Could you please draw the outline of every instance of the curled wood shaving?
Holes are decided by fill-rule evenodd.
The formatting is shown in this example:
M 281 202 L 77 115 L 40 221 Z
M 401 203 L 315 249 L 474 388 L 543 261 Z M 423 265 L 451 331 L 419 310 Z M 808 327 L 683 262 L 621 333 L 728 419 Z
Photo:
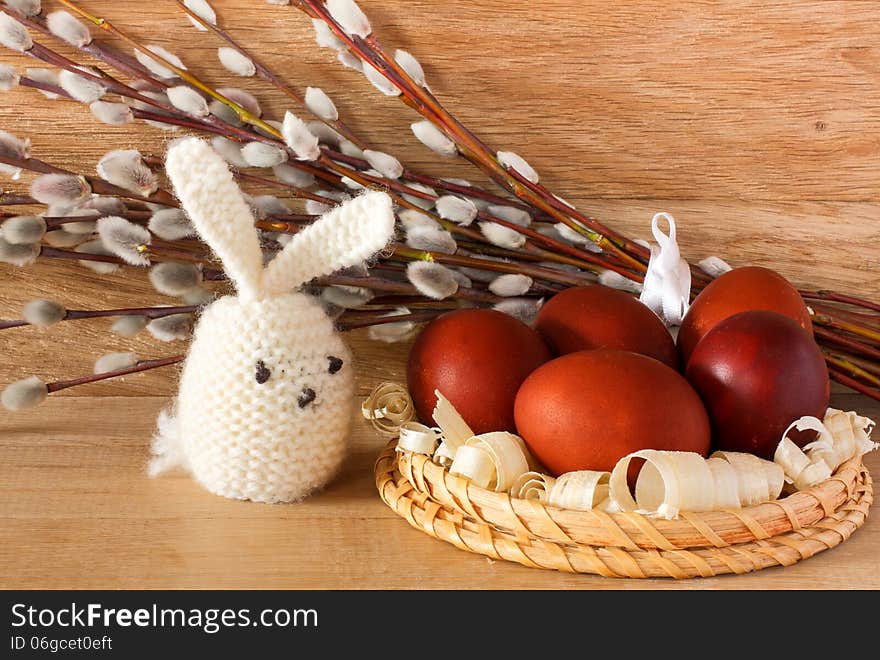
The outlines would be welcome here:
M 362 404 L 362 414 L 372 425 L 375 430 L 384 437 L 393 437 L 398 435 L 402 426 L 415 420 L 416 416 L 413 402 L 406 388 L 401 384 L 390 382 L 385 382 L 376 387 Z
M 784 471 L 785 481 L 792 484 L 798 490 L 806 489 L 828 478 L 842 464 L 852 458 L 859 457 L 877 448 L 878 444 L 871 441 L 870 436 L 875 426 L 875 422 L 852 411 L 846 412 L 828 407 L 824 420 L 809 416 L 799 418 L 786 429 L 774 455 L 774 460 Z M 817 439 L 801 449 L 786 436 L 795 428 L 799 431 L 812 430 L 817 432 Z

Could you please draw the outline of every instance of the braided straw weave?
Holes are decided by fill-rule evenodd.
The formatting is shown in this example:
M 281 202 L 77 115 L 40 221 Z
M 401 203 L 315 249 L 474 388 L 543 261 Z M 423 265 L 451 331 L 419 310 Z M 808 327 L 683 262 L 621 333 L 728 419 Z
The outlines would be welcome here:
M 483 489 L 435 464 L 427 456 L 395 451 L 396 440 L 389 442 L 374 466 L 377 487 L 384 502 L 417 529 L 468 551 L 529 566 L 612 577 L 648 578 L 653 577 L 708 577 L 729 573 L 743 573 L 774 566 L 788 566 L 842 543 L 865 522 L 873 497 L 871 476 L 859 458 L 843 464 L 829 480 L 780 500 L 740 509 L 705 513 L 684 513 L 677 521 L 649 518 L 639 514 L 565 510 Z

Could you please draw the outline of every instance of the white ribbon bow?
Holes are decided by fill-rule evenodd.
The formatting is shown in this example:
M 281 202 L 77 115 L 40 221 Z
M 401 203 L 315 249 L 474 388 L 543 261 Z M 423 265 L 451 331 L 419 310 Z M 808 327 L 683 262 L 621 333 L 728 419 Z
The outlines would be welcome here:
M 676 240 L 676 227 L 674 218 L 668 213 L 662 212 L 654 215 L 652 222 L 652 233 L 658 245 L 651 246 L 651 254 L 640 299 L 642 303 L 649 307 L 668 325 L 680 325 L 688 310 L 691 284 L 691 274 L 689 266 L 681 257 Z M 669 225 L 669 235 L 664 234 L 658 225 L 661 218 L 665 218 Z

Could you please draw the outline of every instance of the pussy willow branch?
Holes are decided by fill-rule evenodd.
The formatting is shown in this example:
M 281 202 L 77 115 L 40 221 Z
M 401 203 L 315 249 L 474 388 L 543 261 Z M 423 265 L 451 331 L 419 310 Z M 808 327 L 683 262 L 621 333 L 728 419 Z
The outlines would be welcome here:
M 81 46 L 72 44 L 68 45 L 103 62 L 108 65 L 135 78 L 140 78 L 145 75 L 149 76 L 149 71 L 135 59 L 113 47 L 93 40 L 88 44 Z M 15 18 L 25 26 L 38 31 L 47 36 L 55 37 L 49 29 L 45 18 L 41 15 L 26 17 L 15 14 Z M 149 81 L 151 91 L 163 91 L 169 85 L 154 79 Z
M 644 272 L 646 267 L 642 261 L 648 256 L 645 248 L 628 240 L 592 219 L 581 215 L 574 209 L 560 202 L 541 186 L 525 180 L 521 175 L 502 166 L 492 151 L 443 108 L 431 93 L 413 82 L 407 73 L 391 58 L 385 55 L 373 34 L 365 39 L 348 35 L 333 18 L 322 2 L 314 0 L 298 0 L 298 5 L 311 15 L 320 18 L 358 56 L 372 66 L 401 91 L 401 99 L 436 125 L 457 144 L 462 155 L 476 165 L 497 182 L 521 199 L 593 241 L 600 247 L 614 254 L 638 272 Z
M 257 75 L 271 84 L 302 107 L 308 110 L 303 96 L 277 75 L 249 50 L 232 37 L 226 30 L 206 21 L 200 16 L 188 8 L 182 0 L 175 0 L 182 10 L 191 18 L 248 59 L 254 64 Z M 532 208 L 513 200 L 493 194 L 476 186 L 468 187 L 418 173 L 408 168 L 404 168 L 402 179 L 481 199 L 494 204 L 516 207 L 526 211 Z M 362 150 L 372 148 L 365 140 L 354 134 L 352 130 L 340 120 L 331 121 L 316 115 L 312 116 L 337 132 Z M 332 153 L 333 160 L 347 163 L 362 170 L 370 169 L 369 164 L 363 159 L 338 153 Z
M 181 69 L 159 55 L 151 51 L 121 30 L 102 18 L 95 17 L 68 0 L 59 0 L 64 4 L 99 27 L 122 39 L 140 52 L 172 71 L 190 85 L 226 105 L 235 112 L 244 123 L 254 126 L 283 144 L 282 134 L 277 129 L 254 115 L 188 71 Z M 426 212 L 388 189 L 383 179 L 381 186 L 374 178 L 364 178 L 363 173 L 335 161 L 323 150 L 319 164 L 341 177 L 346 177 L 366 187 L 383 190 L 389 193 L 399 205 L 422 212 Z M 549 247 L 577 254 L 585 261 L 592 263 L 605 260 L 585 252 L 533 232 L 532 240 L 538 240 Z M 445 221 L 435 214 L 434 217 L 448 230 L 461 233 L 463 229 Z M 616 271 L 625 276 L 631 276 L 630 272 L 612 263 L 604 263 L 604 267 Z M 510 229 L 526 234 L 528 230 L 507 222 Z M 408 187 L 404 194 L 419 195 L 420 191 Z M 489 216 L 484 217 L 501 225 L 505 223 L 502 219 Z M 481 236 L 473 234 L 469 237 L 481 240 Z M 261 139 L 256 134 L 252 139 Z
M 77 386 L 98 382 L 127 375 L 146 371 L 179 363 L 184 360 L 185 354 L 160 359 L 140 361 L 134 366 L 118 370 L 85 376 L 68 380 L 58 381 L 47 383 L 47 391 L 51 393 Z
M 177 314 L 193 313 L 199 309 L 199 305 L 188 305 L 186 306 L 160 307 L 139 307 L 99 310 L 66 310 L 65 315 L 59 322 L 108 317 L 131 316 L 143 316 L 151 320 Z M 0 320 L 0 330 L 30 325 L 26 320 Z

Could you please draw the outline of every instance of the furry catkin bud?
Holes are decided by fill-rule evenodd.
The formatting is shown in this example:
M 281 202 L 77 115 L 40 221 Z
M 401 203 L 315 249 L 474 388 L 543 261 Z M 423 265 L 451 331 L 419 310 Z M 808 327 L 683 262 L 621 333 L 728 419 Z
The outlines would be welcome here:
M 270 168 L 287 162 L 288 156 L 287 151 L 282 148 L 260 142 L 250 142 L 241 149 L 241 154 L 244 159 L 251 167 L 264 168 Z
M 96 239 L 82 244 L 76 247 L 75 251 L 79 253 L 85 254 L 109 256 L 113 256 L 112 252 L 106 248 L 100 239 Z M 87 260 L 78 260 L 79 264 L 99 274 L 105 275 L 114 273 L 121 268 L 120 264 Z
M 522 296 L 528 292 L 532 286 L 533 282 L 532 278 L 522 274 L 504 274 L 494 279 L 489 285 L 489 290 L 499 296 L 508 297 Z
M 509 315 L 519 320 L 527 325 L 531 325 L 534 321 L 541 307 L 543 300 L 536 301 L 528 298 L 511 298 L 493 305 L 493 309 Z
M 5 0 L 4 4 L 11 9 L 27 17 L 31 17 L 39 15 L 42 11 L 41 0 Z
M 86 218 L 97 218 L 98 214 L 97 211 L 89 209 L 75 209 L 67 214 L 73 217 L 83 217 L 82 221 L 69 223 L 65 225 L 65 230 L 72 234 L 77 234 L 81 236 L 86 236 L 92 234 L 96 228 L 96 224 L 94 220 L 86 220 Z
M 100 177 L 112 184 L 143 196 L 153 195 L 158 188 L 158 180 L 155 174 L 145 163 L 140 152 L 136 150 L 115 150 L 107 153 L 102 157 L 97 166 L 97 171 Z
M 42 239 L 46 232 L 46 223 L 43 218 L 36 216 L 15 216 L 4 221 L 0 230 L 3 239 L 12 244 L 25 245 L 33 244 L 38 242 Z
M 732 269 L 732 267 L 724 260 L 716 256 L 710 256 L 700 261 L 697 265 L 703 272 L 712 277 L 716 278 Z
M 150 259 L 145 253 L 144 246 L 150 245 L 151 239 L 149 231 L 145 228 L 120 217 L 111 216 L 102 218 L 97 223 L 97 230 L 104 247 L 112 253 L 131 265 L 138 266 L 150 266 Z
M 363 151 L 356 145 L 352 142 L 348 140 L 341 140 L 339 144 L 339 150 L 344 154 L 348 156 L 363 159 Z
M 323 289 L 321 293 L 321 299 L 326 302 L 341 308 L 348 309 L 360 307 L 371 300 L 374 296 L 373 292 L 368 289 L 358 287 L 344 286 L 328 286 Z
M 557 223 L 555 226 L 556 232 L 564 239 L 576 245 L 582 245 L 593 242 L 589 238 L 581 234 L 565 224 L 561 223 Z
M 59 11 L 51 12 L 47 17 L 47 26 L 52 34 L 75 47 L 81 48 L 91 43 L 92 37 L 88 28 L 71 14 L 65 11 Z
M 67 70 L 63 70 L 59 74 L 58 80 L 60 87 L 76 100 L 86 104 L 90 104 L 100 99 L 107 93 L 107 89 L 102 85 L 96 81 L 73 73 Z
M 406 235 L 406 244 L 413 249 L 450 254 L 454 254 L 457 249 L 457 245 L 450 232 L 444 230 L 436 227 L 426 226 L 416 226 L 407 230 Z
M 514 170 L 527 180 L 535 184 L 539 183 L 539 177 L 536 171 L 520 156 L 514 152 L 504 151 L 498 151 L 497 156 L 498 162 L 505 168 Z
M 221 136 L 215 136 L 211 141 L 213 149 L 225 160 L 231 165 L 237 168 L 245 168 L 249 166 L 247 162 L 241 154 L 241 145 L 238 143 Z
M 210 113 L 208 104 L 203 96 L 193 89 L 184 85 L 168 88 L 166 91 L 167 96 L 172 105 L 179 110 L 187 114 L 197 117 L 207 117 Z
M 33 42 L 29 33 L 19 22 L 5 12 L 0 12 L 0 44 L 9 49 L 20 52 L 25 52 L 29 50 L 33 47 Z
M 339 119 L 338 111 L 334 103 L 322 89 L 313 87 L 307 87 L 305 98 L 305 103 L 308 109 L 316 116 L 328 121 L 335 121 Z
M 217 25 L 217 20 L 216 13 L 209 3 L 205 0 L 184 0 L 184 6 L 197 15 L 206 22 L 212 25 Z M 188 17 L 193 25 L 200 31 L 207 31 L 207 29 L 191 17 Z
M 250 77 L 256 75 L 256 67 L 253 61 L 236 49 L 229 47 L 220 47 L 218 50 L 218 58 L 223 67 L 234 74 L 243 77 Z
M 37 406 L 47 398 L 48 394 L 48 389 L 46 384 L 42 380 L 32 375 L 31 377 L 12 383 L 5 388 L 0 396 L 0 401 L 7 410 L 13 411 L 17 411 Z
M 490 215 L 523 227 L 529 227 L 532 221 L 531 215 L 525 210 L 513 207 L 500 205 L 489 205 L 487 211 Z
M 226 104 L 217 100 L 212 100 L 209 104 L 209 112 L 222 121 L 232 126 L 241 127 L 243 123 L 235 110 L 234 110 Z
M 364 38 L 370 35 L 372 29 L 369 20 L 354 0 L 327 0 L 326 7 L 332 17 L 349 36 L 358 36 Z
M 97 211 L 99 215 L 120 215 L 126 213 L 127 209 L 126 205 L 121 199 L 116 197 L 103 196 L 101 197 L 93 197 L 82 204 L 80 208 L 84 210 L 93 210 Z
M 293 150 L 299 160 L 312 161 L 317 160 L 321 154 L 318 138 L 310 131 L 304 122 L 292 113 L 288 111 L 285 115 L 282 129 L 282 133 L 287 146 Z
M 190 335 L 193 324 L 193 318 L 191 314 L 175 314 L 169 316 L 158 318 L 153 320 L 148 323 L 147 328 L 148 332 L 160 341 L 168 342 L 185 339 Z
M 385 323 L 368 327 L 368 335 L 371 340 L 376 341 L 381 341 L 387 343 L 395 343 L 407 340 L 412 337 L 417 328 L 416 324 L 410 321 L 403 321 L 395 323 Z M 407 315 L 410 314 L 410 310 L 404 307 L 400 307 L 386 314 L 381 315 L 382 318 Z
M 509 249 L 517 249 L 523 246 L 526 241 L 526 237 L 512 229 L 493 222 L 480 222 L 479 227 L 481 232 L 489 242 L 497 246 Z
M 639 294 L 642 290 L 642 285 L 621 275 L 615 271 L 609 270 L 605 270 L 599 274 L 598 279 L 599 283 L 607 287 Z
M 382 174 L 383 177 L 396 180 L 402 176 L 403 172 L 403 165 L 395 158 L 387 153 L 366 149 L 364 152 L 364 157 L 373 168 Z
M 321 215 L 327 212 L 332 208 L 330 205 L 314 200 L 309 199 L 304 203 L 306 214 L 313 215 Z
M 148 230 L 161 239 L 168 241 L 175 241 L 191 237 L 195 235 L 195 230 L 185 213 L 180 209 L 170 208 L 157 211 L 152 215 L 148 223 Z
M 19 85 L 20 77 L 14 67 L 4 64 L 0 64 L 0 91 L 9 91 Z
M 433 208 L 435 203 L 435 199 L 428 199 L 405 193 L 401 196 L 411 203 L 425 210 L 429 210 Z M 437 193 L 432 187 L 417 183 L 410 182 L 406 185 L 412 189 L 429 194 L 433 197 L 437 197 Z
M 175 78 L 177 74 L 148 55 L 139 50 L 135 50 L 135 56 L 138 62 L 147 69 L 154 75 L 160 78 L 167 79 Z M 150 45 L 145 48 L 165 60 L 172 65 L 181 70 L 187 70 L 187 68 L 177 56 L 162 47 L 155 45 Z
M 252 197 L 250 201 L 264 216 L 275 215 L 285 215 L 290 213 L 290 209 L 277 197 L 273 195 L 266 194 Z
M 320 143 L 335 146 L 339 146 L 344 139 L 336 130 L 320 121 L 310 121 L 305 123 L 310 132 L 317 137 Z
M 32 264 L 38 257 L 40 252 L 40 248 L 38 244 L 16 244 L 10 243 L 3 238 L 0 238 L 0 262 L 6 263 L 20 267 L 24 267 Z
M 211 302 L 215 297 L 214 292 L 209 289 L 199 286 L 184 292 L 180 297 L 184 304 L 189 305 L 205 305 Z
M 426 87 L 426 81 L 424 71 L 421 65 L 413 55 L 403 49 L 398 49 L 395 53 L 395 61 L 407 74 L 418 87 Z
M 150 270 L 149 278 L 153 286 L 159 293 L 172 296 L 180 296 L 198 286 L 202 283 L 202 272 L 196 265 L 187 263 L 173 262 L 163 262 L 154 265 Z
M 103 101 L 96 101 L 90 104 L 90 110 L 93 116 L 103 123 L 110 125 L 125 125 L 134 121 L 134 117 L 130 107 L 122 103 L 115 103 Z
M 476 205 L 469 199 L 453 195 L 444 195 L 439 198 L 435 204 L 436 209 L 439 215 L 443 218 L 464 226 L 470 225 L 476 217 L 478 212 Z
M 0 152 L 4 157 L 12 159 L 25 160 L 30 157 L 30 141 L 28 138 L 21 140 L 12 134 L 8 132 L 0 130 Z M 21 168 L 5 164 L 0 164 L 0 171 L 9 174 L 13 180 L 18 180 L 22 172 Z
M 149 318 L 138 315 L 126 315 L 118 318 L 111 326 L 111 331 L 118 335 L 125 337 L 130 337 L 134 336 L 143 330 L 149 324 Z
M 81 202 L 91 194 L 91 187 L 83 177 L 74 175 L 60 174 L 44 174 L 34 179 L 30 188 L 31 196 L 43 204 L 68 204 Z
M 68 248 L 76 246 L 83 241 L 86 237 L 81 235 L 70 232 L 63 228 L 56 230 L 50 231 L 45 234 L 43 239 L 48 246 L 59 248 Z
M 391 97 L 399 96 L 402 93 L 400 89 L 391 82 L 377 69 L 367 62 L 362 62 L 362 69 L 365 76 L 373 85 L 377 89 L 385 95 Z
M 127 369 L 136 366 L 140 360 L 139 356 L 134 353 L 129 352 L 107 353 L 96 360 L 93 371 L 96 374 L 103 374 Z
M 39 299 L 30 301 L 24 305 L 22 312 L 22 316 L 25 321 L 34 326 L 47 327 L 51 326 L 63 320 L 67 314 L 67 310 L 61 305 L 54 301 L 42 299 Z
M 437 300 L 443 300 L 453 295 L 458 291 L 459 285 L 449 268 L 436 263 L 424 261 L 415 261 L 409 263 L 406 271 L 407 277 L 411 283 L 422 295 Z
M 256 117 L 261 117 L 263 113 L 262 109 L 256 97 L 244 90 L 237 88 L 220 88 L 216 91 L 245 109 Z
M 430 121 L 426 120 L 411 124 L 411 129 L 416 138 L 423 144 L 434 152 L 447 157 L 456 155 L 458 150 L 454 142 Z
M 319 47 L 326 48 L 330 48 L 337 51 L 343 51 L 347 49 L 346 45 L 331 29 L 322 19 L 312 19 L 313 27 L 315 31 L 316 42 Z
M 465 187 L 472 187 L 472 185 L 469 181 L 464 179 L 447 177 L 442 179 L 441 180 L 451 184 L 460 186 Z
M 364 73 L 364 66 L 360 59 L 355 54 L 348 50 L 340 50 L 337 55 L 337 60 L 346 67 L 361 73 Z
M 304 189 L 310 187 L 315 183 L 315 179 L 314 175 L 287 164 L 282 164 L 273 168 L 273 175 L 281 182 L 294 187 Z
M 32 80 L 57 87 L 60 87 L 58 72 L 52 69 L 38 68 L 26 68 L 25 73 L 26 77 Z M 61 97 L 57 94 L 42 90 L 36 90 L 51 100 L 55 100 Z
M 414 227 L 428 227 L 434 229 L 440 229 L 439 224 L 431 217 L 423 213 L 410 209 L 400 209 L 398 212 L 398 218 L 407 232 L 411 231 Z

